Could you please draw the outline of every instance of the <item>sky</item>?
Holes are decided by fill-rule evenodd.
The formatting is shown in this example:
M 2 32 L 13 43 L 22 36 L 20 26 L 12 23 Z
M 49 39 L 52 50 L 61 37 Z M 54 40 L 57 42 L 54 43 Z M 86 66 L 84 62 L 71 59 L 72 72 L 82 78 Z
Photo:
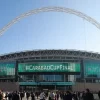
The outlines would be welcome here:
M 12 26 L 0 36 L 0 54 L 4 54 L 8 53 L 24 51 L 30 50 L 45 49 L 66 49 L 83 50 L 91 52 L 99 52 L 100 54 L 100 29 L 99 29 L 89 22 L 82 18 L 68 13 L 60 12 L 40 12 L 42 13 L 35 14 L 27 17 L 21 20 Z M 93 18 L 99 22 L 100 22 L 100 0 L 0 0 L 0 30 L 3 27 L 12 20 L 23 13 L 27 12 L 34 9 L 45 7 L 50 7 L 55 6 L 60 7 L 64 7 L 76 10 L 86 14 L 87 15 Z

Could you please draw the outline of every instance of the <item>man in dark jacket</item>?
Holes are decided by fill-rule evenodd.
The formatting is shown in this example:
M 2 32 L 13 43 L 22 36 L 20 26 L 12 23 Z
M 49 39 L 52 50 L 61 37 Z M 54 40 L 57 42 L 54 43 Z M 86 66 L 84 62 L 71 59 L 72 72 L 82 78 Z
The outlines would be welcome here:
M 22 93 L 21 91 L 20 96 L 21 100 L 23 99 L 24 95 L 23 91 Z
M 26 92 L 26 96 L 27 100 L 29 99 L 30 95 L 30 93 L 28 92 Z
M 82 95 L 82 100 L 85 100 L 85 92 L 83 90 Z
M 64 96 L 64 99 L 62 100 L 72 100 L 72 95 L 68 90 Z
M 16 92 L 18 91 L 14 92 L 12 96 L 12 100 L 20 100 L 18 92 Z
M 80 92 L 78 92 L 77 95 L 78 96 L 78 100 L 80 100 Z
M 35 96 L 33 92 L 31 92 L 31 100 L 35 100 Z
M 73 99 L 75 100 L 78 100 L 77 92 L 76 94 L 74 91 L 73 95 Z
M 99 100 L 100 98 L 100 92 L 99 90 L 98 94 Z
M 8 100 L 12 100 L 12 93 L 9 93 L 8 96 Z
M 67 96 L 67 93 L 65 91 L 62 95 L 63 100 L 66 100 Z
M 85 100 L 94 100 L 94 97 L 92 93 L 91 93 L 89 89 L 86 89 Z

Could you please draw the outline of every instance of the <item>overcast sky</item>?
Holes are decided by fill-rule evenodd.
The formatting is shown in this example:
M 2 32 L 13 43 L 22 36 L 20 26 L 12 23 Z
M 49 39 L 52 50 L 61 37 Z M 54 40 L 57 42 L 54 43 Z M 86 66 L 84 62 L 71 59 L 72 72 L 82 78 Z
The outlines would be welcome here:
M 100 54 L 100 29 L 97 28 L 93 25 L 87 21 L 75 15 L 69 14 L 70 13 L 52 12 L 43 12 L 25 18 L 21 20 L 17 23 L 12 26 L 1 36 L 0 37 L 0 54 L 10 53 L 13 52 L 17 52 L 25 50 L 44 49 L 67 49 L 84 50 L 88 51 L 99 52 Z M 83 13 L 84 13 L 93 18 L 99 22 L 100 22 L 100 0 L 0 0 L 0 29 L 16 17 L 23 13 L 24 13 L 31 10 L 43 7 L 54 6 L 64 7 L 74 9 Z

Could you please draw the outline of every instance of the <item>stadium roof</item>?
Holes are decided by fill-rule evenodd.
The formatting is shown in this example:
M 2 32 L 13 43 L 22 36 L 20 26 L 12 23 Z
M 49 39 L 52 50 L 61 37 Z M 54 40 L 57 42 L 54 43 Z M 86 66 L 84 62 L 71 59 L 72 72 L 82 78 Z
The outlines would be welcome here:
M 69 49 L 64 50 L 58 49 L 60 50 L 39 50 L 25 51 L 17 52 L 8 54 L 0 55 L 0 61 L 11 61 L 23 59 L 23 60 L 26 59 L 33 59 L 38 60 L 36 59 L 40 60 L 42 59 L 46 59 L 55 60 L 53 59 L 58 60 L 67 60 L 68 58 L 71 59 L 87 59 L 100 60 L 100 54 L 98 53 L 84 51 L 76 50 L 67 50 Z

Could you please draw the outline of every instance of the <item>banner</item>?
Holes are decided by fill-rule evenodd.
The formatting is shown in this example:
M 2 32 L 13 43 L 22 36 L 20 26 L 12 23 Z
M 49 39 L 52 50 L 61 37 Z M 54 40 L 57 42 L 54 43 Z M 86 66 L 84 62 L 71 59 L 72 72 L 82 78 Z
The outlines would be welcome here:
M 80 72 L 80 63 L 49 63 L 43 62 L 45 63 L 19 63 L 18 66 L 18 72 Z

